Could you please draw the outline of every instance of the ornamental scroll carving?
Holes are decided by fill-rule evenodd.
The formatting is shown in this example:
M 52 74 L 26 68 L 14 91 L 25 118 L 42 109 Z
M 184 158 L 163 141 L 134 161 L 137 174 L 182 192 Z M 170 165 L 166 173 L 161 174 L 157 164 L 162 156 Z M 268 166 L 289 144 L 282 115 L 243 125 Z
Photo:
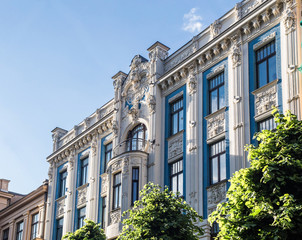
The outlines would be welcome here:
M 284 21 L 285 30 L 286 34 L 288 34 L 294 30 L 295 30 L 296 26 L 296 18 L 295 14 L 291 8 L 286 8 L 286 10 L 284 12 L 283 23 Z
M 110 224 L 115 224 L 120 222 L 121 218 L 121 214 L 120 210 L 115 210 L 117 211 L 112 211 L 110 214 Z
M 56 218 L 59 218 L 63 216 L 64 215 L 65 207 L 65 197 L 61 199 L 60 198 L 57 202 L 57 205 Z
M 183 152 L 183 134 L 182 132 L 180 133 L 175 135 L 171 137 L 168 141 L 168 160 L 172 160 L 176 157 L 182 154 Z
M 113 172 L 115 172 L 121 170 L 122 166 L 122 161 L 120 160 L 116 162 L 111 166 L 112 173 Z
M 216 185 L 212 186 L 210 186 L 207 190 L 207 197 L 208 209 L 208 213 L 211 212 L 216 209 L 217 204 L 224 201 L 226 197 L 226 182 L 223 182 Z
M 87 188 L 87 184 L 85 187 L 78 189 L 78 195 L 77 200 L 78 198 L 77 207 L 79 208 L 85 205 L 86 204 Z
M 220 134 L 225 132 L 225 109 L 223 108 L 217 112 L 206 117 L 207 123 L 207 139 L 210 139 L 215 137 L 219 135 Z
M 255 96 L 255 104 L 256 114 L 254 115 L 258 116 L 269 111 L 275 106 L 277 106 L 277 80 L 275 80 L 275 81 L 253 92 L 253 93 Z

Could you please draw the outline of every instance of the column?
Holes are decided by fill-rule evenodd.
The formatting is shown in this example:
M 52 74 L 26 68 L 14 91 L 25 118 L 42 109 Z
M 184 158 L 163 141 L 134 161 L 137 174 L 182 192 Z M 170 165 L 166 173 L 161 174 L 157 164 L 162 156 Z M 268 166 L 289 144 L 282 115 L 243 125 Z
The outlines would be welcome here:
M 44 238 L 44 231 L 45 215 L 45 203 L 41 203 L 43 204 L 38 205 L 39 209 L 39 218 L 38 229 L 37 238 L 42 239 Z

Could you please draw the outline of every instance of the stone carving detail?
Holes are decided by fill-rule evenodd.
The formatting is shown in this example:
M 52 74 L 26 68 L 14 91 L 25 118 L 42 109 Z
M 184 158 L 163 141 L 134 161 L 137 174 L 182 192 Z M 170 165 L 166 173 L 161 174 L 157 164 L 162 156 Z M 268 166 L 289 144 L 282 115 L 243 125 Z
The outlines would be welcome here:
M 87 187 L 86 185 L 85 187 L 78 189 L 78 195 L 77 200 L 78 198 L 77 206 L 78 208 L 85 205 L 86 203 Z
M 250 3 L 245 5 L 242 10 L 244 16 L 251 12 L 252 11 L 261 4 L 266 1 L 268 0 L 253 0 L 255 1 L 250 1 Z
M 148 94 L 147 97 L 147 103 L 149 108 L 150 114 L 154 113 L 155 112 L 156 104 L 156 100 L 154 95 Z
M 285 30 L 286 34 L 288 34 L 294 30 L 295 30 L 296 26 L 296 18 L 295 14 L 291 8 L 287 8 L 284 13 L 283 22 L 284 22 Z
M 172 159 L 177 156 L 182 154 L 183 152 L 183 134 L 181 133 L 179 134 L 177 134 L 168 140 L 168 159 Z
M 84 129 L 87 129 L 90 125 L 90 118 L 86 118 L 84 121 Z
M 207 139 L 210 139 L 224 132 L 225 132 L 225 110 L 223 109 L 219 111 L 213 114 L 212 114 L 206 118 L 207 120 L 207 132 L 208 134 Z
M 276 34 L 276 32 L 274 32 L 264 38 L 259 42 L 254 45 L 253 48 L 255 50 L 256 50 L 263 46 L 275 38 Z
M 242 3 L 240 2 L 236 4 L 235 7 L 236 20 L 238 21 L 239 20 L 242 18 Z
M 275 83 L 274 85 L 264 86 L 266 87 L 257 90 L 252 93 L 255 95 L 255 102 L 256 116 L 258 116 L 266 112 L 271 110 L 274 106 L 277 106 L 277 87 Z
M 191 65 L 189 68 L 188 83 L 189 90 L 189 94 L 191 95 L 195 93 L 197 89 L 197 85 L 196 74 L 195 65 Z
M 162 60 L 162 61 L 166 59 L 168 56 L 168 52 L 159 47 L 154 48 L 150 53 L 149 51 L 149 58 L 152 63 L 156 61 L 158 59 Z
M 184 50 L 169 61 L 165 64 L 165 71 L 167 71 L 169 70 L 176 65 L 181 62 L 186 58 L 192 54 L 196 51 L 196 46 L 198 45 L 193 45 Z
M 114 210 L 116 211 L 112 211 L 110 214 L 110 224 L 115 224 L 120 222 L 121 216 L 120 210 Z
M 97 137 L 95 134 L 92 139 L 91 147 L 92 155 L 93 156 L 95 156 L 97 152 L 97 146 L 98 148 L 97 143 Z
M 206 78 L 209 79 L 213 77 L 223 71 L 224 71 L 225 66 L 226 65 L 222 64 L 212 70 L 209 74 L 206 75 Z
M 233 69 L 234 68 L 240 65 L 241 63 L 241 56 L 240 45 L 238 43 L 234 43 L 236 44 L 233 44 L 231 52 L 231 57 L 233 65 Z
M 123 164 L 122 169 L 123 175 L 125 176 L 129 174 L 129 158 L 127 157 L 126 156 L 123 160 Z
M 101 175 L 102 181 L 101 190 L 101 194 L 102 196 L 107 195 L 108 185 L 108 175 L 105 173 Z
M 49 168 L 48 173 L 49 181 L 52 181 L 53 177 L 53 163 L 51 163 Z
M 223 182 L 216 185 L 212 186 L 210 186 L 207 190 L 208 210 L 208 214 L 216 208 L 217 204 L 224 201 L 226 197 L 226 182 Z
M 112 165 L 111 170 L 112 168 L 112 172 L 115 172 L 121 170 L 122 166 L 122 161 L 120 160 L 116 162 Z
M 222 25 L 220 21 L 221 20 L 218 20 L 214 21 L 210 26 L 210 31 L 212 38 L 217 37 L 215 36 L 219 35 Z
M 112 127 L 114 135 L 115 137 L 118 133 L 118 128 L 119 130 L 118 126 L 118 122 L 115 120 L 113 120 Z
M 56 217 L 58 218 L 64 215 L 65 207 L 65 198 L 63 198 L 58 201 L 57 202 L 57 206 Z

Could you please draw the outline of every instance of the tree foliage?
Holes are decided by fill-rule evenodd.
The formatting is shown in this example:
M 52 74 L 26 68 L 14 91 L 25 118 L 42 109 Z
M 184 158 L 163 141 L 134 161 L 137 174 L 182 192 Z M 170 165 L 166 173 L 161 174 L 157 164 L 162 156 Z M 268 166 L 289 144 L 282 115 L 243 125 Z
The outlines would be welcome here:
M 87 219 L 84 220 L 86 224 L 84 226 L 77 230 L 73 233 L 70 232 L 64 235 L 62 239 L 73 240 L 106 240 L 106 235 L 104 234 L 104 230 L 100 228 L 100 224 L 96 224 L 96 223 L 90 220 L 86 220 Z
M 275 240 L 280 239 L 284 240 L 301 239 L 302 233 L 302 143 L 302 122 L 298 120 L 296 116 L 287 111 L 285 116 L 274 111 L 275 120 L 278 125 L 276 129 L 272 131 L 265 130 L 255 135 L 255 137 L 259 143 L 258 146 L 249 145 L 247 148 L 252 167 L 236 172 L 230 181 L 231 185 L 227 193 L 227 202 L 219 205 L 209 218 L 211 222 L 217 221 L 220 227 L 220 232 L 218 236 L 221 239 L 243 239 L 247 240 L 258 239 L 271 239 Z
M 198 215 L 196 211 L 186 203 L 183 199 L 176 196 L 173 192 L 169 191 L 167 187 L 162 191 L 160 187 L 152 183 L 147 183 L 140 192 L 141 200 L 136 201 L 133 208 L 123 213 L 123 216 L 127 216 L 129 217 L 123 220 L 124 225 L 122 234 L 117 238 L 120 240 L 134 240 L 138 239 L 159 240 L 175 240 L 179 239 L 194 240 L 200 239 L 198 237 L 203 235 L 203 230 L 195 224 L 202 220 L 202 217 Z

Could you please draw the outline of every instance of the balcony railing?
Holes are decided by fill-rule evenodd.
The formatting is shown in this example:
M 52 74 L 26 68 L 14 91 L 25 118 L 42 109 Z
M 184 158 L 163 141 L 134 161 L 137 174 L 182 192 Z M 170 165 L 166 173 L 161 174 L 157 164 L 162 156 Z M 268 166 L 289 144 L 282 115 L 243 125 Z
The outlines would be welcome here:
M 133 138 L 131 139 L 127 139 L 127 140 L 120 143 L 115 147 L 113 151 L 114 157 L 126 152 L 137 151 L 145 151 L 148 143 L 148 141 L 144 139 L 137 138 Z

